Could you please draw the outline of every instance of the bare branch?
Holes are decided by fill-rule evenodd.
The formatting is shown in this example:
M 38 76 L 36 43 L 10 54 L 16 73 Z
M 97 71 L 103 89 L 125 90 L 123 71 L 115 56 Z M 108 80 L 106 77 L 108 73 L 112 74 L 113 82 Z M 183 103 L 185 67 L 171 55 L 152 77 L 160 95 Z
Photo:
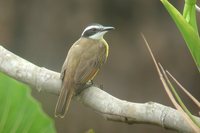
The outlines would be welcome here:
M 7 50 L 0 45 L 0 71 L 14 78 L 27 84 L 33 88 L 35 88 L 39 91 L 49 91 L 47 92 L 58 94 L 60 86 L 61 86 L 61 82 L 59 78 L 60 74 L 44 68 L 45 67 L 39 67 L 29 62 Z
M 180 113 L 176 110 L 170 107 L 165 106 L 158 103 L 153 102 L 143 103 L 135 103 L 122 100 L 115 97 L 96 87 L 93 86 L 88 88 L 83 91 L 77 96 L 74 99 L 94 110 L 107 119 L 107 120 L 118 121 L 130 124 L 137 123 L 146 123 L 161 126 L 165 128 L 182 132 L 193 132 L 193 129 L 189 126 Z M 0 71 L 14 78 L 27 84 L 33 88 L 35 88 L 39 91 L 45 91 L 50 93 L 59 94 L 59 90 L 61 86 L 61 81 L 59 78 L 59 73 L 43 68 L 37 66 L 17 56 L 4 48 L 0 45 Z M 197 121 L 200 121 L 200 118 L 195 117 Z

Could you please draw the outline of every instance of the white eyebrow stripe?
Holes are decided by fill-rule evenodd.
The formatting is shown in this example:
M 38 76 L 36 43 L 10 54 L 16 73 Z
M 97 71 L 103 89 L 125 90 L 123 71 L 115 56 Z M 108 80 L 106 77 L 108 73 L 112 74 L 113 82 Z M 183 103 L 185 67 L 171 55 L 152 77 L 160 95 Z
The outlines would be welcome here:
M 93 28 L 98 28 L 100 27 L 96 25 L 92 25 L 87 27 L 86 27 L 84 31 L 83 30 L 82 35 L 88 30 L 92 29 Z

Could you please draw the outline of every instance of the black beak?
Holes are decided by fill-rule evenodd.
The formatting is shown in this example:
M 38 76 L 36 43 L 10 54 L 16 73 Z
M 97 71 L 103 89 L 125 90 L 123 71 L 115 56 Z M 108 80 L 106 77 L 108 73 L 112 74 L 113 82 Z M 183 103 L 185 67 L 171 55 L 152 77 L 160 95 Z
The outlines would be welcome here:
M 102 31 L 107 31 L 114 30 L 116 28 L 109 26 L 105 26 L 107 27 L 103 27 Z

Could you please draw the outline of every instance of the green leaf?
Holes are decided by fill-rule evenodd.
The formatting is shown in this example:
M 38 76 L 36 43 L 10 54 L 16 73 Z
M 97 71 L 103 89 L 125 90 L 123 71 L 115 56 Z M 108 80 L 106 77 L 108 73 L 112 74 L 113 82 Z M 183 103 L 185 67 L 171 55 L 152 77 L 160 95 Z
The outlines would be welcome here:
M 54 124 L 51 118 L 46 115 L 42 110 L 40 105 L 30 94 L 30 88 L 23 84 L 18 82 L 15 80 L 8 77 L 1 73 L 0 74 L 0 133 L 52 133 L 56 133 L 55 129 Z
M 200 71 L 200 41 L 196 24 L 195 7 L 194 8 L 196 0 L 187 0 L 186 3 L 187 4 L 184 9 L 184 16 L 181 15 L 177 9 L 173 6 L 166 0 L 161 0 L 161 1 L 165 7 L 176 24 L 184 39 L 187 45 L 194 60 L 196 64 L 199 71 Z
M 185 3 L 183 12 L 183 16 L 188 23 L 192 26 L 197 33 L 198 35 L 198 29 L 196 21 L 196 7 L 195 6 L 196 0 L 185 0 Z

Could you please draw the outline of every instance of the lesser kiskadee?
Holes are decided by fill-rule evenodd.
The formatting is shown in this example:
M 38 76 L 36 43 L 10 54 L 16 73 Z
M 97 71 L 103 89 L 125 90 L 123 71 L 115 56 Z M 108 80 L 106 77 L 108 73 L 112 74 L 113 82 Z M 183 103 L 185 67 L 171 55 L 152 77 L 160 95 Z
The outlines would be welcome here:
M 99 24 L 92 24 L 84 29 L 81 36 L 79 40 L 78 40 L 73 44 L 68 52 L 68 54 L 64 63 L 62 67 L 61 73 L 62 85 L 59 97 L 57 103 L 55 111 L 55 116 L 63 118 L 67 111 L 71 100 L 76 91 L 81 89 L 85 86 L 88 81 L 93 80 L 93 79 L 98 72 L 101 67 L 105 62 L 107 58 L 108 54 L 109 47 L 107 43 L 103 38 L 104 34 L 108 32 L 110 30 L 114 29 L 114 27 L 107 26 L 103 26 Z

